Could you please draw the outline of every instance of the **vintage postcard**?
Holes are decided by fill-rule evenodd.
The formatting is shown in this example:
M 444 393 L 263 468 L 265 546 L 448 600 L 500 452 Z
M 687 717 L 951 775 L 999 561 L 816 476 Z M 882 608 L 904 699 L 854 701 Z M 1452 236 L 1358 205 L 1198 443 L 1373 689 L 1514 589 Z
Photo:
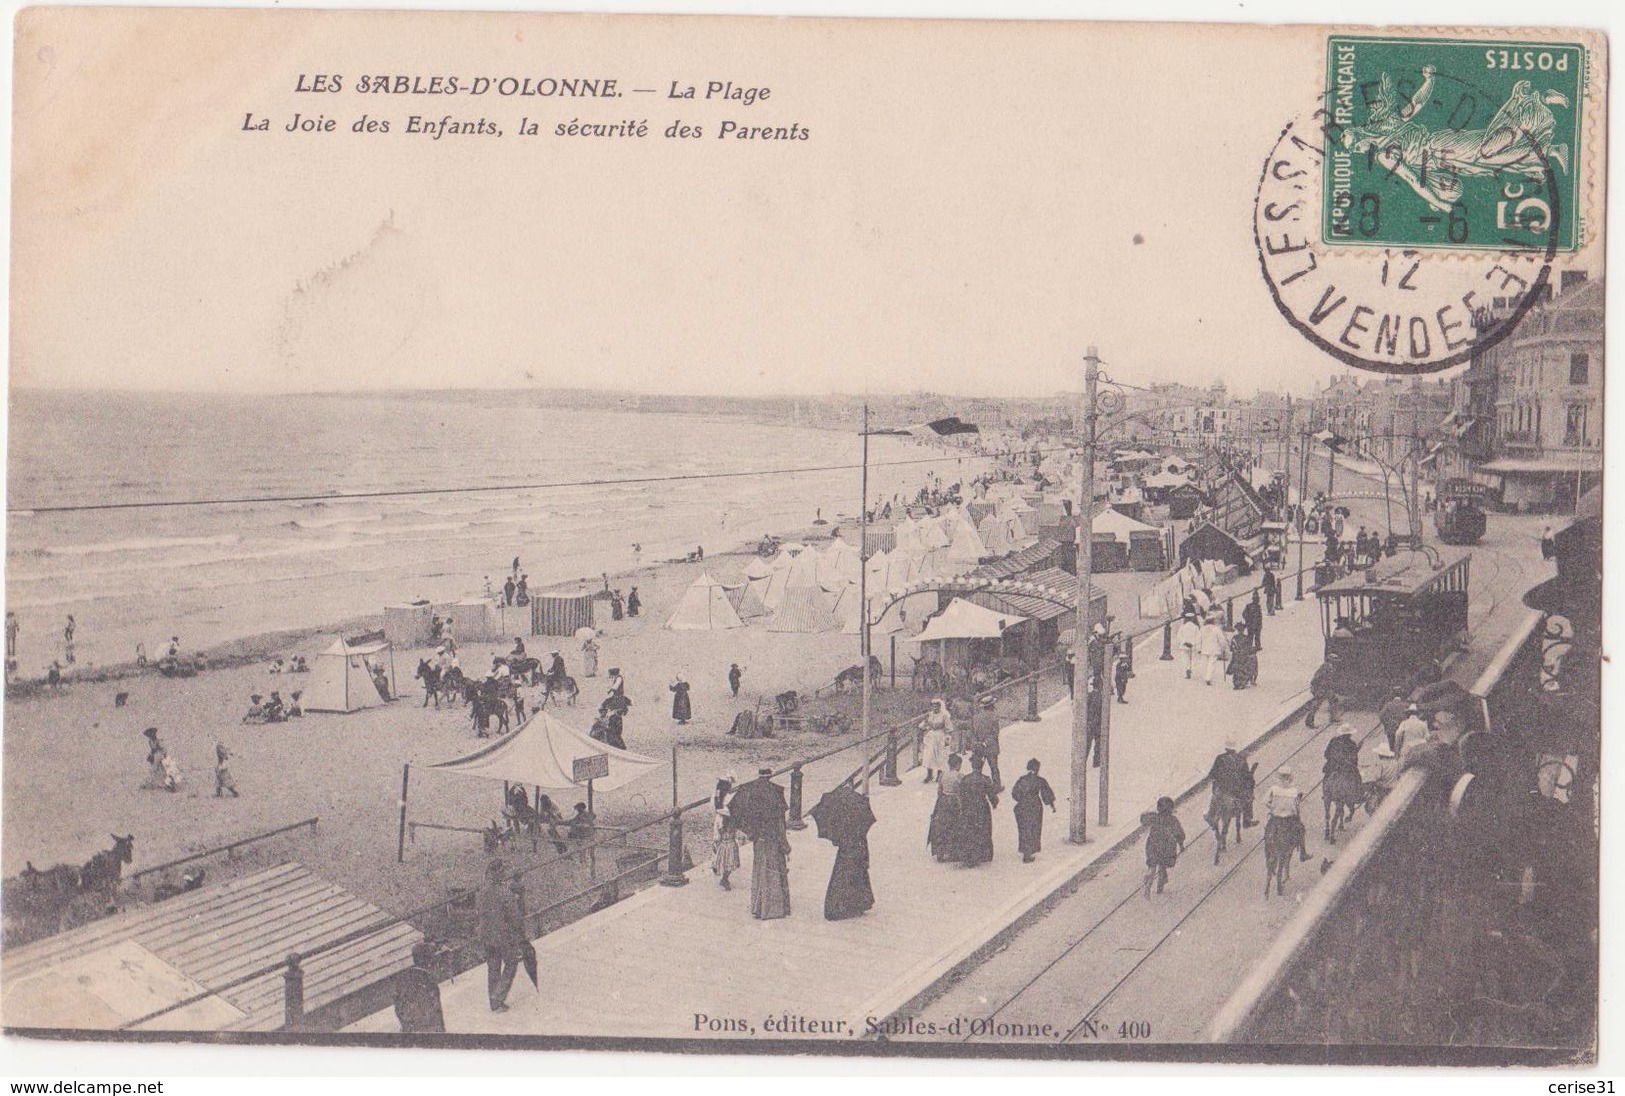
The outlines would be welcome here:
M 1296 26 L 33 7 L 15 21 L 0 1023 L 17 1040 L 1385 1065 L 1588 1065 L 1599 1048 L 1600 729 L 1607 39 L 1587 28 Z

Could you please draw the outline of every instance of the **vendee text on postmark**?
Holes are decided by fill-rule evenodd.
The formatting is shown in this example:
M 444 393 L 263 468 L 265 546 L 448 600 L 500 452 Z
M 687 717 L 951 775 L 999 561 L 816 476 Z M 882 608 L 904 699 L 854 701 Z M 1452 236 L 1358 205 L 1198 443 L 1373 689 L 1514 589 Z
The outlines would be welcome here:
M 1332 34 L 1327 39 L 1325 82 L 1314 107 L 1285 123 L 1264 163 L 1254 210 L 1254 236 L 1265 284 L 1280 313 L 1308 342 L 1343 364 L 1384 373 L 1423 374 L 1462 364 L 1514 332 L 1527 310 L 1546 296 L 1554 273 L 1587 249 L 1588 163 L 1598 156 L 1585 111 L 1598 108 L 1591 82 L 1600 46 L 1578 31 L 1574 40 L 1531 42 L 1515 37 L 1371 36 Z

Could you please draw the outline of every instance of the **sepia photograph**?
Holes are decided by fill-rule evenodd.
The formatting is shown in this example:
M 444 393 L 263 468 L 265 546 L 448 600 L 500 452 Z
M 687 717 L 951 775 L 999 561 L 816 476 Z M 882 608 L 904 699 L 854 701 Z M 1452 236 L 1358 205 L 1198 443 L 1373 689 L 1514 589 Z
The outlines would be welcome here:
M 1548 27 L 1255 24 L 35 6 L 13 16 L 5 678 L 0 795 L 0 1023 L 12 1048 L 247 1048 L 273 1064 L 304 1050 L 434 1049 L 453 1071 L 491 1049 L 612 1058 L 630 1053 L 849 1061 L 1434 1067 L 1595 1069 L 1603 1031 L 1603 520 L 1608 38 L 1580 22 Z

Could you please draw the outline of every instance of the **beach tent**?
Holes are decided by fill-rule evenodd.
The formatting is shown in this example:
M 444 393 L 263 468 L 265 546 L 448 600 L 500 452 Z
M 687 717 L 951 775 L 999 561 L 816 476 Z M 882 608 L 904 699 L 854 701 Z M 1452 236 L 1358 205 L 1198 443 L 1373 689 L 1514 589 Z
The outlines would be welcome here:
M 860 569 L 860 556 L 856 547 L 836 537 L 817 559 L 817 571 L 819 580 L 826 590 L 832 590 L 858 578 Z
M 758 555 L 749 561 L 743 570 L 743 574 L 747 581 L 764 580 L 770 577 L 773 572 L 773 565 Z
M 1010 535 L 1007 522 L 1001 519 L 995 514 L 989 513 L 978 526 L 978 534 L 986 550 L 986 554 L 992 556 L 1004 556 L 1015 549 L 1015 543 Z
M 951 544 L 952 539 L 945 527 L 942 519 L 924 519 L 917 524 L 917 533 L 914 546 L 926 550 L 946 548 Z
M 838 622 L 843 633 L 854 635 L 861 633 L 862 619 L 860 590 L 858 582 L 851 582 L 828 594 L 832 614 Z
M 537 711 L 516 731 L 471 754 L 429 766 L 432 770 L 537 787 L 550 791 L 571 791 L 585 788 L 589 780 L 576 774 L 590 771 L 607 772 L 591 779 L 596 791 L 610 791 L 625 786 L 664 764 L 659 760 L 601 743 L 556 719 L 547 711 Z
M 830 609 L 827 597 L 817 578 L 816 559 L 805 555 L 793 563 L 784 573 L 783 584 L 778 601 L 766 626 L 769 631 L 809 633 L 836 631 L 840 624 Z
M 729 598 L 725 587 L 707 573 L 703 573 L 686 590 L 666 625 L 667 629 L 706 631 L 743 627 L 743 623 Z
M 737 586 L 725 587 L 729 601 L 742 621 L 766 615 L 769 611 L 764 602 L 764 595 L 770 580 L 765 577 L 760 579 L 748 579 Z
M 945 561 L 951 567 L 963 568 L 976 565 L 982 557 L 989 554 L 987 548 L 974 526 L 969 523 L 968 518 L 956 522 L 952 541 L 945 551 Z
M 345 713 L 379 706 L 398 695 L 397 690 L 392 646 L 380 631 L 347 640 L 339 636 L 312 661 L 309 678 L 303 689 L 302 706 L 307 711 Z M 387 683 L 388 698 L 382 695 L 374 679 L 379 670 Z

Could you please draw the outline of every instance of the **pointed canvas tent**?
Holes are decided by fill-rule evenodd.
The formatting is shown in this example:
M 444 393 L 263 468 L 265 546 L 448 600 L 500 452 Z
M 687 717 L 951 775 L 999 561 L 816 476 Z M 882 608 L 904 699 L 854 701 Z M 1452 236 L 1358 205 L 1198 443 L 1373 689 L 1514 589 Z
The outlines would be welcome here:
M 951 542 L 951 538 L 945 529 L 940 519 L 927 519 L 920 523 L 917 530 L 916 546 L 928 550 L 948 547 Z
M 730 590 L 730 597 L 741 620 L 765 615 L 769 611 L 764 599 L 774 573 L 773 565 L 760 557 L 755 557 L 744 568 L 744 582 L 738 590 Z
M 727 595 L 726 588 L 707 573 L 703 573 L 687 589 L 666 625 L 667 629 L 709 631 L 742 627 L 743 623 Z
M 860 572 L 860 558 L 856 547 L 837 537 L 819 557 L 817 562 L 818 578 L 826 590 L 836 590 L 849 581 L 856 581 Z
M 432 770 L 537 787 L 551 791 L 566 791 L 585 788 L 588 780 L 576 778 L 578 760 L 583 772 L 596 765 L 601 772 L 606 762 L 591 760 L 601 756 L 607 759 L 607 775 L 595 776 L 592 781 L 595 791 L 612 791 L 636 780 L 664 764 L 657 759 L 608 746 L 559 721 L 545 711 L 535 712 L 518 730 L 469 755 L 429 766 Z
M 374 669 L 381 669 L 387 681 L 390 697 L 398 696 L 391 644 L 379 632 L 347 640 L 337 636 L 331 645 L 320 653 L 311 664 L 310 677 L 303 687 L 302 706 L 307 711 L 345 713 L 386 704 L 374 680 Z
M 817 579 L 816 560 L 805 555 L 786 569 L 781 596 L 766 626 L 769 631 L 810 633 L 836 631 L 840 623 L 831 612 L 826 594 Z
M 830 605 L 832 614 L 840 624 L 841 631 L 846 634 L 855 635 L 861 633 L 862 621 L 861 601 L 858 583 L 852 581 L 830 595 Z
M 1014 550 L 1014 544 L 1009 534 L 1007 524 L 995 514 L 990 513 L 983 520 L 978 528 L 978 532 L 988 555 L 1002 556 Z
M 949 566 L 961 568 L 976 565 L 988 552 L 975 528 L 966 519 L 956 524 L 953 539 L 946 552 L 945 558 Z

